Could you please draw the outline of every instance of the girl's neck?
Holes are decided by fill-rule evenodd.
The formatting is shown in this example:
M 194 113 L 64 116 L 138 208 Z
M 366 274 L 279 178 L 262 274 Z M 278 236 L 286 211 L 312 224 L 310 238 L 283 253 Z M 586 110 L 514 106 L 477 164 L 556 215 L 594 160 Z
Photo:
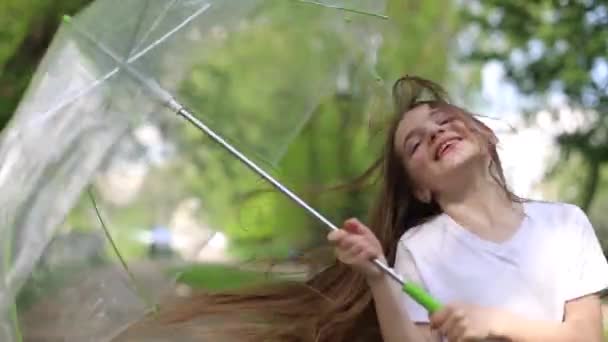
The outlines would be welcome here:
M 485 239 L 497 242 L 508 240 L 515 232 L 522 222 L 524 214 L 521 203 L 513 202 L 504 189 L 488 173 L 486 175 L 479 177 L 471 177 L 468 181 L 460 182 L 452 191 L 436 196 L 436 200 L 444 212 L 464 228 Z

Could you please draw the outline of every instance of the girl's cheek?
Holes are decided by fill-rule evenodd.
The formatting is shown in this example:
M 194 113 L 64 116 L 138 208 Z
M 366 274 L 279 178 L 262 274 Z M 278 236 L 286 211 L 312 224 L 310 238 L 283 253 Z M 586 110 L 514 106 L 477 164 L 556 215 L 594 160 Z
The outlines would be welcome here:
M 417 153 L 410 158 L 409 165 L 410 172 L 417 178 L 422 174 L 423 174 L 426 168 L 426 162 L 424 159 L 422 151 L 417 151 Z
M 424 152 L 424 151 L 420 150 L 423 148 L 419 148 L 415 153 L 410 156 L 410 162 L 415 169 L 420 164 L 422 160 L 422 156 Z

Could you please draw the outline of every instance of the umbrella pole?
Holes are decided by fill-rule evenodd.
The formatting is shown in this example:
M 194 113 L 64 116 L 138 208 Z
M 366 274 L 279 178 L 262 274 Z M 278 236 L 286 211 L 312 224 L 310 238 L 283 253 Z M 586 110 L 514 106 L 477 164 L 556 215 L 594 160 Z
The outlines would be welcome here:
M 64 21 L 72 26 L 75 32 L 81 35 L 94 46 L 114 60 L 124 70 L 143 85 L 165 106 L 192 124 L 208 136 L 219 145 L 268 182 L 279 191 L 320 221 L 330 230 L 338 230 L 339 228 L 290 190 L 269 174 L 213 130 L 197 118 L 154 80 L 141 74 L 138 70 L 126 63 L 104 44 L 96 40 L 90 34 L 74 25 L 70 16 L 64 16 Z M 415 284 L 406 281 L 391 268 L 378 259 L 370 260 L 382 271 L 402 286 L 402 290 L 408 294 L 431 313 L 436 311 L 442 306 L 422 288 Z
M 279 191 L 308 212 L 320 221 L 326 225 L 329 230 L 339 230 L 334 224 L 313 208 L 298 196 L 286 187 L 238 150 L 177 102 L 174 99 L 174 103 L 167 107 L 177 109 L 177 114 L 205 133 L 209 137 L 251 169 L 253 171 L 262 177 Z M 435 312 L 442 306 L 421 287 L 413 283 L 407 282 L 391 268 L 378 259 L 374 259 L 371 261 L 386 274 L 399 283 L 404 291 L 430 312 Z

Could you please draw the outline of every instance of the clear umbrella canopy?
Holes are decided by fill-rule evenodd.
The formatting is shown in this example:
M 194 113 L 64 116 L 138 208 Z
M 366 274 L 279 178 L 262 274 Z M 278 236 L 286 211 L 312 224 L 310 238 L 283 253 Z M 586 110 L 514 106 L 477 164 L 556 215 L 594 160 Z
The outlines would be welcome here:
M 368 146 L 367 135 L 351 129 L 354 115 L 370 101 L 363 96 L 348 106 L 345 98 L 365 94 L 364 87 L 377 86 L 371 69 L 380 39 L 384 1 L 374 0 L 338 1 L 172 0 L 107 0 L 94 2 L 59 30 L 0 142 L 0 186 L 3 190 L 0 254 L 0 341 L 108 341 L 155 306 L 162 296 L 174 296 L 184 289 L 174 283 L 220 287 L 260 280 L 258 271 L 230 273 L 225 269 L 208 268 L 201 271 L 194 263 L 232 264 L 267 256 L 287 259 L 303 247 L 315 243 L 311 220 L 303 212 L 261 183 L 258 178 L 197 130 L 175 116 L 162 94 L 168 94 L 193 112 L 202 121 L 272 173 L 296 185 L 348 178 L 344 170 L 348 151 Z M 330 216 L 343 217 L 345 209 L 334 205 Z M 315 200 L 318 206 L 334 201 L 331 197 Z M 344 137 L 335 145 L 337 131 Z M 330 156 L 318 152 L 331 150 Z

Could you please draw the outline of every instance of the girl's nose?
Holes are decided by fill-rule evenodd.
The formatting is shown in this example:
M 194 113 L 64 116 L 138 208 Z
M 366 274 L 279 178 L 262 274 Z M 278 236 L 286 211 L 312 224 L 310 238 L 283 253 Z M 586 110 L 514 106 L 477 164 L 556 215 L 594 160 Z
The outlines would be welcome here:
M 445 132 L 444 128 L 440 127 L 433 127 L 435 128 L 431 128 L 431 134 L 430 138 L 431 142 L 434 142 L 436 138 Z

